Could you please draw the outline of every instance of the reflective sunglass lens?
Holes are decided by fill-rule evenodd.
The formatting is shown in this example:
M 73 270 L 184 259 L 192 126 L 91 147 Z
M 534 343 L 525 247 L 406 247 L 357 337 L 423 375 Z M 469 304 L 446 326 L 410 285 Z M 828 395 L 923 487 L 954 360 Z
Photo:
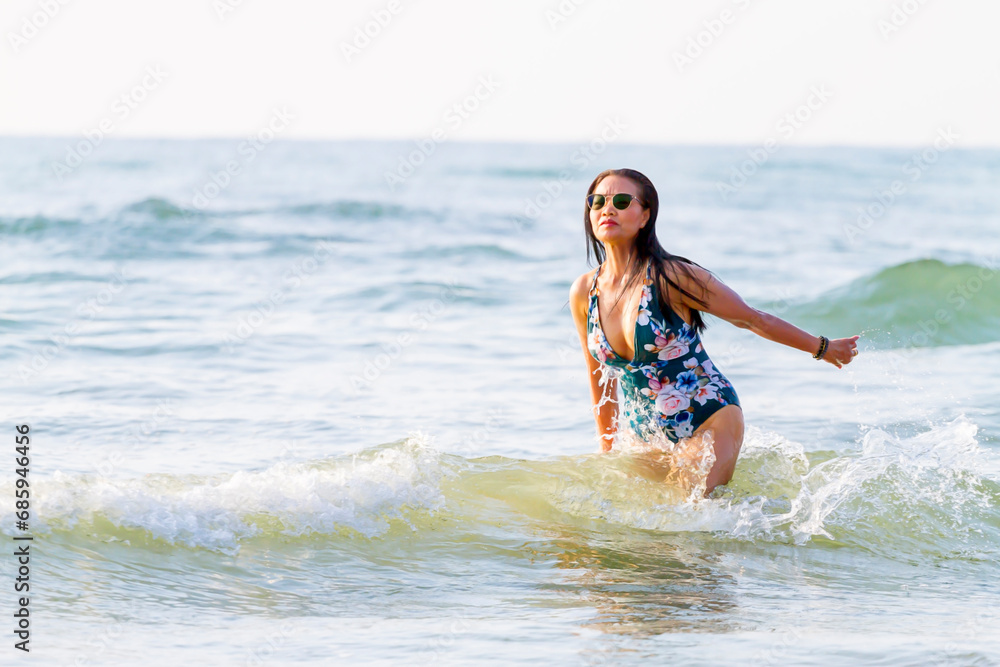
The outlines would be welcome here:
M 612 197 L 612 202 L 615 207 L 620 210 L 624 210 L 628 208 L 632 200 L 632 196 L 628 194 L 617 194 Z
M 612 203 L 614 207 L 620 210 L 625 210 L 630 206 L 633 196 L 625 193 L 621 193 L 612 196 Z M 596 210 L 603 209 L 606 203 L 606 196 L 601 194 L 592 194 L 587 196 L 587 202 L 589 207 Z

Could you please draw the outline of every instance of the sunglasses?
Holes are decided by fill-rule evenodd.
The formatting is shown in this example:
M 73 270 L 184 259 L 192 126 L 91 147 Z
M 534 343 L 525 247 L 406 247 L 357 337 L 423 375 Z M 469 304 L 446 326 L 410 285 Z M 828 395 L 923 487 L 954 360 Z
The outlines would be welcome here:
M 619 210 L 624 210 L 629 207 L 633 199 L 642 204 L 638 197 L 625 193 L 620 193 L 611 196 L 612 205 Z M 599 210 L 605 207 L 607 200 L 607 196 L 602 194 L 589 194 L 586 199 L 587 204 L 591 210 Z

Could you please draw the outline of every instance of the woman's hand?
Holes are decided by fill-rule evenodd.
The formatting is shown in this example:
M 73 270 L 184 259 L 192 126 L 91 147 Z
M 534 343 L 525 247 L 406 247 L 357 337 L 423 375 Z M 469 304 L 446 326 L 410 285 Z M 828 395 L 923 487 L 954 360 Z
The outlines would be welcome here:
M 826 350 L 821 360 L 826 361 L 840 368 L 849 363 L 857 356 L 858 352 L 856 342 L 860 336 L 856 335 L 849 338 L 843 338 L 830 340 Z

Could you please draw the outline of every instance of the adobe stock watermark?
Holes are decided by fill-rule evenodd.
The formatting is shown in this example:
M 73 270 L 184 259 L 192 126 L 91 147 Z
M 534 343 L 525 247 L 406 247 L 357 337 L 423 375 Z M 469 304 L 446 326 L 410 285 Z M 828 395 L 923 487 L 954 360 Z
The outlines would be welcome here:
M 112 622 L 106 624 L 98 631 L 91 631 L 89 635 L 88 646 L 94 650 L 81 651 L 71 664 L 75 667 L 84 667 L 88 665 L 107 664 L 97 661 L 106 650 L 121 642 L 126 630 L 121 621 L 116 619 Z M 138 604 L 135 598 L 128 598 L 128 609 L 124 613 L 118 612 L 114 615 L 128 619 L 140 619 Z
M 901 179 L 894 179 L 888 188 L 877 191 L 872 201 L 865 206 L 856 208 L 857 217 L 855 222 L 843 225 L 843 230 L 849 243 L 855 246 L 859 243 L 858 239 L 869 231 L 877 221 L 883 218 L 891 208 L 908 191 L 908 182 Z M 960 137 L 949 125 L 947 128 L 939 128 L 932 145 L 913 155 L 901 167 L 902 172 L 909 177 L 909 184 L 920 180 L 925 172 L 939 160 L 941 154 L 951 149 Z
M 39 9 L 28 16 L 23 17 L 18 31 L 8 31 L 8 41 L 15 55 L 42 31 L 61 11 L 64 6 L 69 4 L 70 0 L 38 0 Z
M 556 201 L 572 182 L 573 174 L 569 169 L 564 169 L 559 172 L 557 179 L 543 181 L 539 192 L 533 196 L 526 198 L 520 215 L 512 216 L 509 221 L 517 231 L 523 230 L 528 221 L 535 220 Z M 596 137 L 588 143 L 578 146 L 569 157 L 569 163 L 576 167 L 577 173 L 587 169 L 607 150 L 608 146 L 618 140 L 628 125 L 617 115 L 614 119 L 606 119 L 604 126 Z
M 47 369 L 50 364 L 81 332 L 82 320 L 94 320 L 112 303 L 128 284 L 125 266 L 115 270 L 106 286 L 95 294 L 79 303 L 75 310 L 78 317 L 68 322 L 60 329 L 51 333 L 44 344 L 32 355 L 28 364 L 21 363 L 16 370 L 22 384 L 32 379 Z
M 371 12 L 371 18 L 362 26 L 355 26 L 353 38 L 350 42 L 341 40 L 340 47 L 341 51 L 347 63 L 351 63 L 352 59 L 360 55 L 392 22 L 402 9 L 401 0 L 389 0 L 384 9 L 379 9 Z
M 118 96 L 111 105 L 110 114 L 101 119 L 94 128 L 82 131 L 83 139 L 75 144 L 66 146 L 66 156 L 64 161 L 53 163 L 53 173 L 60 182 L 82 164 L 103 142 L 106 137 L 114 133 L 122 122 L 126 121 L 152 93 L 160 87 L 168 75 L 160 65 L 151 65 L 146 67 L 140 80 Z
M 295 462 L 301 460 L 303 452 L 300 441 L 293 439 L 284 439 L 276 441 L 270 440 L 267 441 L 274 447 L 281 446 L 281 449 L 278 455 L 279 462 L 286 463 Z
M 782 146 L 774 136 L 767 138 L 762 146 L 746 150 L 749 157 L 737 166 L 730 167 L 729 182 L 716 181 L 716 188 L 724 202 L 745 185 L 748 181 Z M 775 125 L 775 130 L 782 139 L 789 140 L 813 118 L 814 114 L 824 107 L 833 94 L 824 84 L 812 86 L 804 102 L 782 116 Z
M 565 381 L 568 380 L 572 381 L 578 379 L 578 365 L 579 355 L 590 353 L 582 349 L 578 332 L 575 328 L 571 330 L 566 329 L 563 339 L 553 349 L 556 357 L 558 357 L 558 364 L 562 366 L 564 375 L 560 378 Z
M 803 640 L 803 635 L 797 627 L 790 627 L 766 649 L 758 651 L 753 655 L 750 662 L 754 665 L 768 666 L 780 664 L 784 665 L 790 663 L 789 649 L 801 647 Z
M 964 662 L 968 660 L 967 664 L 979 664 L 977 659 L 974 663 L 968 653 L 977 641 L 981 641 L 983 637 L 995 638 L 1000 630 L 1000 613 L 990 606 L 990 601 L 982 599 L 980 600 L 970 600 L 963 624 L 951 630 L 950 641 L 943 647 L 946 655 L 939 658 L 933 663 L 933 667 L 940 665 L 953 665 L 957 662 Z
M 265 122 L 264 127 L 240 143 L 236 148 L 236 158 L 227 161 L 221 169 L 210 173 L 209 177 L 200 187 L 195 188 L 191 202 L 193 207 L 200 211 L 206 209 L 210 202 L 221 194 L 246 167 L 257 158 L 260 153 L 283 132 L 287 129 L 295 117 L 283 106 L 273 109 L 271 117 Z
M 450 650 L 458 637 L 468 632 L 471 627 L 471 619 L 463 609 L 460 617 L 449 619 L 444 632 L 435 633 L 426 643 L 424 664 L 437 664 L 437 660 Z
M 366 362 L 361 372 L 353 374 L 349 379 L 351 393 L 356 395 L 363 390 L 370 389 L 378 379 L 401 355 L 415 341 L 417 333 L 425 330 L 448 310 L 449 305 L 457 298 L 456 292 L 457 284 L 456 279 L 449 279 L 446 286 L 439 291 L 439 296 L 412 313 L 409 318 L 410 330 L 400 332 L 388 344 L 384 342 L 379 345 L 382 351 Z
M 703 29 L 689 37 L 683 50 L 673 52 L 673 59 L 679 73 L 684 73 L 685 68 L 690 66 L 713 46 L 720 37 L 726 32 L 727 28 L 736 22 L 740 14 L 729 9 L 723 9 L 717 17 L 703 21 Z M 751 5 L 751 0 L 731 0 L 733 4 L 741 11 L 747 10 Z
M 303 441 L 293 438 L 276 436 L 273 429 L 255 429 L 248 439 L 248 444 L 252 446 L 257 445 L 268 448 L 271 453 L 280 448 L 276 458 L 275 464 L 284 464 L 293 463 L 302 459 L 307 450 L 303 446 Z M 296 432 L 296 424 L 287 422 L 281 426 L 279 433 L 284 434 L 291 434 Z
M 384 171 L 384 177 L 389 190 L 394 192 L 397 186 L 405 182 L 436 150 L 438 144 L 447 140 L 449 133 L 456 130 L 491 97 L 501 85 L 492 75 L 484 75 L 479 77 L 478 83 L 473 92 L 455 103 L 443 114 L 444 127 L 440 126 L 433 129 L 428 137 L 415 141 L 416 148 L 408 154 L 398 156 L 398 162 L 394 171 Z
M 356 414 L 351 417 L 352 423 L 352 429 L 360 433 L 379 432 L 384 430 L 390 426 L 392 421 L 387 417 L 372 418 L 366 421 L 366 418 L 359 414 Z
M 545 17 L 552 31 L 557 30 L 560 25 L 568 21 L 576 12 L 578 8 L 584 4 L 587 0 L 561 0 L 555 8 L 551 8 L 545 11 Z
M 903 28 L 923 6 L 927 4 L 927 0 L 905 0 L 900 3 L 894 3 L 888 18 L 880 19 L 877 23 L 877 27 L 884 41 L 888 41 L 892 35 Z
M 248 667 L 263 665 L 272 660 L 282 658 L 285 651 L 285 646 L 290 638 L 295 634 L 297 628 L 291 621 L 285 620 L 278 625 L 274 632 L 270 632 L 260 637 L 258 643 L 253 647 L 248 648 L 244 664 Z
M 158 433 L 163 423 L 176 416 L 173 407 L 172 399 L 160 399 L 150 418 L 133 427 L 125 439 L 125 443 L 128 447 L 128 451 L 135 451 L 141 446 L 146 444 L 152 437 Z M 111 477 L 116 468 L 123 460 L 123 454 L 115 452 L 103 458 L 96 468 L 97 475 L 103 478 Z
M 230 14 L 235 11 L 244 4 L 244 0 L 213 0 L 212 7 L 220 21 L 225 20 L 228 14 Z
M 224 334 L 222 343 L 229 354 L 233 354 L 237 346 L 244 343 L 255 334 L 257 330 L 272 318 L 289 293 L 298 288 L 328 262 L 340 250 L 332 243 L 322 239 L 314 243 L 313 254 L 295 259 L 282 277 L 281 286 L 266 293 L 264 298 L 257 301 L 249 313 L 239 318 L 231 330 Z
M 454 453 L 468 454 L 481 451 L 486 444 L 490 442 L 498 431 L 510 423 L 502 407 L 488 409 L 482 427 L 475 430 L 470 433 L 463 433 L 460 437 L 460 444 L 453 449 Z
M 957 314 L 973 301 L 989 282 L 993 280 L 1000 268 L 1000 254 L 996 253 L 984 262 L 985 266 L 980 266 L 975 275 L 953 286 L 945 298 L 949 308 L 943 307 L 936 310 L 932 316 L 918 322 L 918 330 L 907 336 L 902 347 L 889 351 L 886 357 L 891 369 L 896 372 L 921 348 L 930 346 L 944 326 L 948 325 Z

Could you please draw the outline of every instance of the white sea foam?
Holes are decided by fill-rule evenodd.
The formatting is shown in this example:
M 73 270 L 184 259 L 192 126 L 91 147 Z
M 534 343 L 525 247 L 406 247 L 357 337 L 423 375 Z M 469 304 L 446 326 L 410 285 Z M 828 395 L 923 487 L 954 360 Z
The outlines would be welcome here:
M 237 550 L 241 542 L 259 536 L 296 536 L 319 533 L 366 539 L 386 537 L 394 522 L 430 533 L 424 517 L 441 514 L 452 519 L 446 526 L 470 532 L 496 525 L 497 500 L 503 501 L 499 524 L 520 525 L 526 517 L 544 523 L 555 519 L 599 530 L 605 525 L 666 532 L 712 532 L 724 538 L 801 544 L 819 538 L 875 549 L 919 549 L 975 556 L 990 548 L 988 539 L 997 532 L 996 484 L 982 475 L 976 425 L 962 417 L 909 437 L 898 437 L 879 429 L 870 429 L 851 450 L 807 454 L 803 445 L 749 426 L 735 479 L 711 498 L 694 500 L 665 480 L 649 457 L 632 454 L 578 456 L 546 461 L 524 461 L 492 457 L 473 460 L 442 454 L 422 434 L 346 456 L 303 463 L 279 463 L 260 471 L 246 471 L 210 477 L 152 475 L 130 479 L 108 479 L 60 474 L 36 484 L 34 529 L 41 531 L 75 531 L 81 536 L 109 534 L 116 539 L 130 539 L 128 531 L 171 544 L 222 550 Z M 14 517 L 0 518 L 8 532 Z
M 749 480 L 737 480 L 723 497 L 694 504 L 689 509 L 691 522 L 687 528 L 720 530 L 740 539 L 793 541 L 799 545 L 817 537 L 873 548 L 876 544 L 909 542 L 936 550 L 975 536 L 977 525 L 996 515 L 990 483 L 981 476 L 983 452 L 976 439 L 977 426 L 963 416 L 910 437 L 899 437 L 877 428 L 866 431 L 854 452 L 837 455 L 806 469 L 806 456 L 802 446 L 750 428 L 740 464 Z M 769 494 L 758 494 L 754 478 L 769 478 Z M 775 493 L 782 486 L 790 493 Z
M 977 426 L 963 416 L 950 422 L 931 426 L 920 434 L 903 438 L 877 428 L 867 431 L 853 449 L 839 454 L 819 452 L 810 456 L 820 461 L 811 466 L 804 446 L 755 427 L 748 427 L 735 479 L 710 499 L 682 500 L 660 485 L 633 478 L 629 484 L 606 474 L 566 483 L 552 503 L 560 510 L 581 518 L 594 518 L 622 526 L 668 532 L 711 531 L 723 537 L 752 541 L 773 541 L 802 544 L 818 537 L 873 549 L 924 549 L 972 554 L 990 545 L 983 537 L 997 531 L 996 485 L 983 476 L 982 450 L 976 439 Z
M 444 501 L 439 484 L 444 473 L 437 453 L 427 442 L 427 437 L 417 433 L 398 446 L 385 446 L 348 457 L 308 463 L 278 463 L 266 469 L 205 478 L 148 475 L 139 479 L 107 479 L 56 473 L 52 479 L 37 482 L 34 529 L 43 532 L 55 529 L 72 529 L 75 525 L 102 519 L 121 529 L 138 529 L 169 543 L 226 550 L 236 548 L 240 540 L 276 528 L 281 534 L 298 535 L 314 532 L 325 533 L 347 528 L 369 537 L 386 532 L 390 518 L 404 518 L 410 508 L 438 508 Z M 13 516 L 3 518 L 5 528 L 13 524 Z

